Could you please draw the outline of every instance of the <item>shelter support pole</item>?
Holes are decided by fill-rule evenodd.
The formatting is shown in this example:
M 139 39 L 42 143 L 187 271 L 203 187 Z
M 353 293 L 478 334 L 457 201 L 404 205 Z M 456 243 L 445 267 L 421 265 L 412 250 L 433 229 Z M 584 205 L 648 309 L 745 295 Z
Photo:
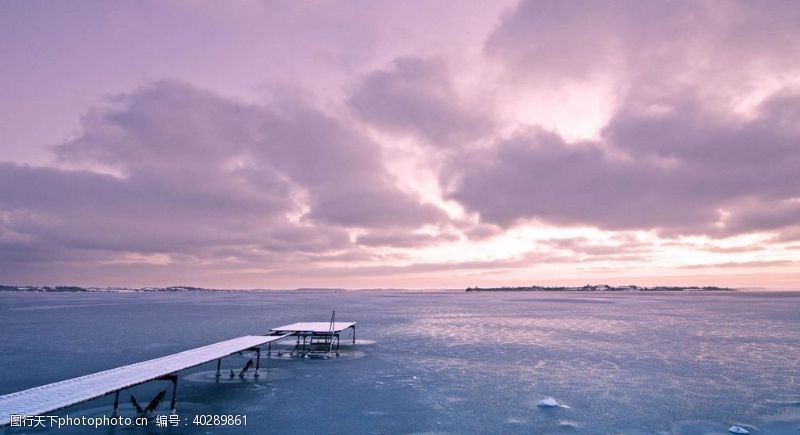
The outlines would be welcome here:
M 256 348 L 257 357 L 256 364 L 256 368 L 255 372 L 254 377 L 257 378 L 259 377 L 260 361 L 261 351 L 260 353 L 260 348 Z
M 221 358 L 218 358 L 217 361 L 215 377 L 218 378 L 220 377 L 221 363 Z

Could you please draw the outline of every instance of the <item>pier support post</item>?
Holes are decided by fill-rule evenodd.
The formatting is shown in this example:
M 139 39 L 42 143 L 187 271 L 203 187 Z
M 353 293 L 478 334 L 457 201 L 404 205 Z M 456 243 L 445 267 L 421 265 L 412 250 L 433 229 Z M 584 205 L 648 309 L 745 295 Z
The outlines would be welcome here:
M 256 367 L 254 377 L 257 378 L 259 377 L 260 361 L 260 357 L 261 353 L 260 352 L 260 348 L 257 348 L 255 349 L 257 354 Z
M 174 415 L 176 414 L 176 397 L 177 387 L 178 377 L 177 375 L 173 375 L 172 374 L 171 379 L 173 383 L 173 387 L 171 403 L 171 414 Z
M 356 342 L 356 330 L 355 326 L 356 325 L 352 326 L 353 331 L 352 338 L 352 344 L 354 345 Z
M 271 358 L 271 343 L 272 342 L 268 343 L 268 358 Z
M 218 378 L 220 377 L 221 362 L 221 358 L 218 358 L 217 361 L 215 377 Z
M 115 397 L 113 407 L 112 416 L 114 417 L 118 416 L 119 406 L 119 391 L 118 389 L 115 393 Z

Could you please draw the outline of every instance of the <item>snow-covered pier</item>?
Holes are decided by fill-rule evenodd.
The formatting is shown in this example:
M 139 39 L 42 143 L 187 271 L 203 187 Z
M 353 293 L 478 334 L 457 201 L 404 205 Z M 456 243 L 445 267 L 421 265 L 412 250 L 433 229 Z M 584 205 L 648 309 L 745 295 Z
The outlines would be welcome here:
M 114 393 L 115 397 L 113 408 L 114 416 L 118 413 L 120 392 L 134 386 L 156 380 L 172 381 L 171 412 L 175 413 L 178 375 L 181 371 L 216 360 L 216 376 L 219 377 L 222 358 L 244 351 L 256 351 L 256 357 L 254 377 L 258 377 L 262 347 L 267 346 L 270 352 L 272 343 L 290 336 L 297 336 L 297 349 L 300 353 L 318 352 L 326 355 L 334 351 L 333 344 L 335 339 L 335 351 L 338 357 L 340 333 L 347 329 L 353 328 L 353 344 L 355 344 L 355 322 L 300 322 L 276 328 L 264 335 L 248 335 L 188 350 L 170 355 L 36 387 L 6 395 L 0 396 L 0 427 L 10 425 L 14 416 L 26 417 L 43 415 Z M 240 372 L 241 378 L 252 365 L 252 360 Z M 304 341 L 300 347 L 300 338 Z

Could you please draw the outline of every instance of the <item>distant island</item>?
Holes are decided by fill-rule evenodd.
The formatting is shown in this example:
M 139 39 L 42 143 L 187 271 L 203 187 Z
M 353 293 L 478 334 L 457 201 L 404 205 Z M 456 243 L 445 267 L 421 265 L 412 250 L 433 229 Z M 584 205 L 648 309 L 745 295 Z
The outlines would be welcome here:
M 168 292 L 252 292 L 285 291 L 288 289 L 272 289 L 250 288 L 246 289 L 228 288 L 207 288 L 181 285 L 162 287 L 86 287 L 65 285 L 61 286 L 41 286 L 19 285 L 4 285 L 0 284 L 0 292 L 38 292 L 42 293 L 46 292 L 55 293 L 81 292 L 98 293 L 145 293 Z M 303 291 L 342 291 L 345 289 L 335 288 L 299 288 L 287 290 L 302 292 Z
M 541 286 L 537 285 L 512 287 L 491 287 L 487 288 L 475 287 L 470 287 L 466 288 L 466 292 L 664 292 L 687 291 L 736 291 L 735 289 L 723 287 L 709 286 L 661 286 L 645 287 L 633 285 L 618 286 L 602 285 L 587 285 L 578 287 L 566 286 Z
M 185 292 L 208 291 L 213 291 L 208 289 L 188 286 L 152 287 L 134 288 L 112 287 L 90 287 L 68 286 L 24 286 L 0 285 L 0 292 L 5 291 L 28 292 Z

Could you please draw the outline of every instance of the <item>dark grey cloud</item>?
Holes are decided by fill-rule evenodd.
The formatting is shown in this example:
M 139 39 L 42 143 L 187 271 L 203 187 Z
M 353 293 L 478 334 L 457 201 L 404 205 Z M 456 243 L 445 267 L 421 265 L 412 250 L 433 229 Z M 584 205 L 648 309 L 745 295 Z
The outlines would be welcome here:
M 249 240 L 240 228 L 245 224 L 267 227 L 283 221 L 280 212 L 289 210 L 288 202 L 279 198 L 263 200 L 234 192 L 183 193 L 176 187 L 141 178 L 122 179 L 112 176 L 80 171 L 71 171 L 52 168 L 30 167 L 12 164 L 0 164 L 0 208 L 6 216 L 6 226 L 17 233 L 48 240 L 55 244 L 84 249 L 106 249 L 146 252 L 182 251 L 216 243 L 240 243 Z
M 460 237 L 454 232 L 445 231 L 435 234 L 419 233 L 415 233 L 400 231 L 390 232 L 378 230 L 358 236 L 356 240 L 358 244 L 366 246 L 409 247 L 424 247 L 449 242 L 460 241 Z
M 538 219 L 559 224 L 585 224 L 608 228 L 620 229 L 673 224 L 691 224 L 699 219 L 706 220 L 714 217 L 705 210 L 690 209 L 686 210 L 662 209 L 670 197 L 680 199 L 680 192 L 671 185 L 668 174 L 658 168 L 642 167 L 640 163 L 616 159 L 598 144 L 590 143 L 569 145 L 555 134 L 539 130 L 528 130 L 500 143 L 496 146 L 470 156 L 462 156 L 454 160 L 445 176 L 449 187 L 447 195 L 472 211 L 479 213 L 482 220 L 506 227 L 527 219 Z
M 759 104 L 755 113 L 744 115 L 735 107 L 736 99 L 755 91 L 763 80 L 800 70 L 800 38 L 794 30 L 800 22 L 800 9 L 796 5 L 749 2 L 705 2 L 685 1 L 646 3 L 630 0 L 568 2 L 527 0 L 508 12 L 485 43 L 484 53 L 505 67 L 499 77 L 514 86 L 549 87 L 591 82 L 605 74 L 614 77 L 616 108 L 597 140 L 569 143 L 559 135 L 536 126 L 523 127 L 509 137 L 497 140 L 496 124 L 474 105 L 464 104 L 452 87 L 454 73 L 439 58 L 399 58 L 387 69 L 370 73 L 353 93 L 349 103 L 361 117 L 383 131 L 414 134 L 434 144 L 464 144 L 479 138 L 494 145 L 461 148 L 444 163 L 440 176 L 446 195 L 479 215 L 482 223 L 507 227 L 530 219 L 563 225 L 588 225 L 613 230 L 658 229 L 664 235 L 708 233 L 718 237 L 765 229 L 765 220 L 745 219 L 757 209 L 742 202 L 768 207 L 798 197 L 798 96 L 790 90 L 779 90 Z M 791 213 L 782 212 L 778 227 L 787 226 Z
M 179 189 L 182 194 L 218 192 L 223 196 L 247 193 L 257 195 L 276 190 L 285 198 L 290 192 L 306 195 L 310 203 L 309 219 L 334 225 L 367 227 L 394 226 L 414 227 L 443 218 L 443 213 L 433 206 L 421 204 L 414 196 L 400 190 L 385 168 L 378 145 L 332 118 L 309 107 L 292 104 L 273 109 L 262 106 L 242 104 L 176 81 L 161 81 L 116 99 L 121 108 L 95 111 L 85 118 L 84 132 L 79 138 L 55 148 L 62 161 L 80 163 L 86 161 L 104 163 L 119 169 L 130 178 L 140 178 Z
M 613 117 L 598 141 L 568 143 L 556 134 L 538 129 L 529 129 L 482 151 L 453 159 L 443 177 L 449 195 L 488 222 L 506 226 L 528 219 L 536 219 L 561 224 L 579 224 L 611 229 L 660 229 L 668 232 L 728 235 L 768 228 L 764 219 L 746 219 L 747 214 L 800 197 L 800 135 L 793 120 L 800 103 L 793 93 L 785 92 L 763 102 L 754 118 L 746 118 L 708 109 L 699 101 L 662 102 L 657 113 L 647 113 L 623 106 Z M 788 202 L 777 217 L 773 211 L 757 213 L 772 215 L 772 228 L 790 225 L 796 212 L 795 202 Z M 728 220 L 730 227 L 720 225 Z M 731 214 L 723 220 L 724 212 Z
M 608 243 L 604 244 L 592 241 L 584 237 L 572 237 L 568 238 L 561 238 L 542 240 L 540 243 L 545 246 L 574 253 L 578 259 L 582 256 L 589 258 L 600 258 L 617 257 L 623 255 L 632 255 L 641 256 L 652 252 L 652 246 L 641 242 L 635 242 L 631 241 L 619 243 Z
M 545 87 L 590 79 L 600 74 L 610 74 L 643 93 L 674 91 L 674 86 L 688 83 L 710 85 L 709 91 L 714 93 L 731 91 L 730 87 L 746 88 L 754 84 L 749 80 L 800 66 L 796 54 L 800 48 L 800 35 L 795 31 L 800 23 L 800 6 L 796 2 L 766 1 L 729 1 L 725 2 L 684 0 L 656 2 L 644 2 L 633 0 L 590 0 L 565 2 L 557 0 L 524 0 L 508 13 L 487 40 L 484 49 L 489 56 L 508 65 L 513 77 L 542 82 Z
M 93 255 L 95 260 L 126 254 L 163 254 L 195 256 L 197 261 L 250 261 L 269 268 L 270 253 L 340 253 L 354 248 L 346 228 L 387 229 L 404 232 L 443 219 L 446 215 L 434 206 L 421 203 L 415 196 L 398 188 L 392 176 L 386 171 L 378 145 L 325 114 L 306 106 L 288 105 L 272 108 L 228 99 L 177 81 L 158 81 L 131 93 L 112 98 L 106 106 L 95 108 L 84 117 L 82 132 L 73 139 L 54 148 L 62 168 L 34 167 L 10 163 L 0 163 L 0 251 L 6 265 L 22 262 L 54 260 L 52 256 Z M 72 169 L 89 167 L 103 170 Z
M 757 230 L 768 231 L 800 225 L 800 197 L 796 197 L 792 200 L 786 201 L 764 202 L 746 202 L 726 220 L 725 230 L 730 233 L 736 233 L 751 230 Z
M 388 132 L 416 135 L 432 145 L 442 147 L 462 145 L 477 138 L 492 133 L 493 121 L 483 106 L 470 105 L 457 91 L 454 82 L 455 72 L 450 70 L 444 60 L 437 58 L 402 57 L 394 60 L 388 69 L 371 72 L 365 77 L 349 100 L 349 104 L 361 118 Z

